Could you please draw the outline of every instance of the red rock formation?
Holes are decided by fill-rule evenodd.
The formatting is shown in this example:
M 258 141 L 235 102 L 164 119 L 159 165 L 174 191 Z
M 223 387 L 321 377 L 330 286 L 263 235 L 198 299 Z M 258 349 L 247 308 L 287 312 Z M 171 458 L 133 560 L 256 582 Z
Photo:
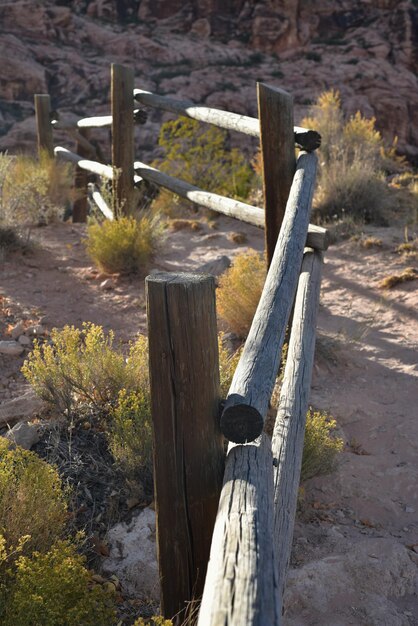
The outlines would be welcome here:
M 134 65 L 139 85 L 158 91 L 177 95 L 255 115 L 255 81 L 259 79 L 282 86 L 294 94 L 297 118 L 305 113 L 309 104 L 321 91 L 333 87 L 340 90 L 347 113 L 360 109 L 365 115 L 376 116 L 378 126 L 390 141 L 397 134 L 400 149 L 413 158 L 418 158 L 418 9 L 412 0 L 339 0 L 204 0 L 76 0 L 68 7 L 66 2 L 16 0 L 0 4 L 0 148 L 11 150 L 28 146 L 29 122 L 23 122 L 33 110 L 33 93 L 49 91 L 54 106 L 73 114 L 86 115 L 108 110 L 109 94 L 109 64 L 114 61 Z M 155 142 L 153 119 L 141 134 L 143 144 Z

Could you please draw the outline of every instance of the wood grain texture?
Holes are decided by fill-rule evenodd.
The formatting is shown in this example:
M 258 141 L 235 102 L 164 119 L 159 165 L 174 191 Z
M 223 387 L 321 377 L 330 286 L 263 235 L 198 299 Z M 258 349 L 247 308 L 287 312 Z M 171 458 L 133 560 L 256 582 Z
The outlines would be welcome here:
M 76 164 L 81 168 L 110 180 L 113 178 L 113 170 L 111 166 L 83 158 L 77 154 L 61 146 L 57 146 L 54 150 L 54 153 L 57 158 L 72 162 Z
M 134 152 L 134 123 L 133 112 L 134 104 L 133 95 L 134 73 L 132 68 L 112 63 L 111 70 L 111 99 L 112 121 L 112 166 L 118 170 L 118 176 L 113 179 L 115 191 L 119 202 L 120 211 L 124 214 L 128 215 L 133 213 L 134 183 L 134 172 L 133 168 Z
M 303 256 L 315 179 L 317 161 L 315 153 L 301 153 L 298 159 L 297 166 L 280 234 L 263 290 L 243 351 L 233 378 L 221 419 L 221 429 L 226 438 L 237 443 L 251 441 L 260 435 L 276 377 L 287 324 L 294 299 Z
M 268 437 L 264 434 L 256 441 L 247 445 L 229 445 L 224 479 L 213 536 L 209 564 L 198 622 L 198 626 L 277 626 L 280 622 L 280 612 L 277 582 L 277 563 L 274 552 L 272 494 L 273 482 L 271 447 Z
M 146 277 L 147 293 L 150 366 L 154 439 L 154 477 L 157 519 L 157 537 L 160 573 L 162 610 L 165 617 L 170 618 L 185 607 L 185 603 L 202 594 L 212 534 L 222 483 L 224 464 L 223 438 L 220 433 L 218 415 L 220 399 L 214 277 L 210 276 L 160 273 Z
M 316 322 L 320 291 L 322 260 L 322 254 L 311 250 L 305 253 L 299 280 L 287 358 L 272 442 L 274 462 L 274 488 L 275 526 L 274 533 L 279 571 L 279 587 L 280 599 L 283 594 L 291 549 L 303 450 L 306 416 L 308 406 L 315 346 Z
M 296 166 L 293 125 L 293 99 L 291 95 L 283 90 L 266 85 L 262 83 L 257 83 L 257 91 L 260 126 L 260 139 L 263 174 L 263 183 L 265 210 L 265 233 L 267 264 L 269 268 L 272 259 L 283 220 Z
M 239 132 L 251 136 L 256 137 L 260 137 L 260 126 L 259 119 L 218 109 L 212 108 L 197 104 L 187 100 L 179 100 L 166 96 L 160 96 L 151 92 L 139 89 L 134 89 L 134 96 L 136 101 L 141 103 L 146 106 L 152 107 L 163 110 L 211 124 L 225 129 Z M 312 151 L 319 147 L 320 143 L 320 135 L 315 131 L 300 127 L 295 126 L 293 129 L 294 133 L 294 142 L 303 149 L 307 151 Z
M 42 152 L 46 152 L 50 157 L 54 157 L 53 136 L 51 122 L 50 96 L 47 94 L 35 94 L 34 99 L 37 131 L 37 139 L 38 155 L 40 156 Z
M 203 190 L 196 186 L 164 173 L 159 170 L 139 161 L 135 161 L 134 166 L 136 174 L 134 178 L 139 185 L 143 179 L 163 187 L 182 197 L 202 206 L 206 207 L 226 215 L 254 225 L 261 228 L 265 228 L 265 218 L 263 209 L 209 192 Z M 327 230 L 321 227 L 309 224 L 306 245 L 313 248 L 321 250 L 327 250 L 329 243 L 329 238 Z

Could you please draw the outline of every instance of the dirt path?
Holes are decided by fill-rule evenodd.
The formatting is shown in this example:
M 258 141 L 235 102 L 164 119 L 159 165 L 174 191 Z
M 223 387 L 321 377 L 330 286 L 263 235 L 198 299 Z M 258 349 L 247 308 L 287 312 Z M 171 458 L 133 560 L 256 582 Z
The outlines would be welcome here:
M 407 283 L 385 292 L 377 287 L 380 279 L 417 262 L 394 253 L 395 246 L 402 242 L 402 232 L 395 229 L 368 229 L 369 233 L 384 239 L 382 248 L 363 249 L 358 242 L 340 243 L 327 251 L 319 316 L 317 351 L 311 398 L 313 406 L 328 411 L 336 418 L 347 446 L 338 469 L 334 474 L 307 482 L 296 526 L 292 566 L 286 598 L 286 626 L 344 626 L 351 624 L 370 626 L 409 626 L 418 624 L 418 603 L 416 593 L 418 554 L 418 449 L 417 281 Z M 118 339 L 127 342 L 146 329 L 143 279 L 111 279 L 109 290 L 103 283 L 108 277 L 98 274 L 87 257 L 82 241 L 86 228 L 81 225 L 57 224 L 34 231 L 35 250 L 27 256 L 14 255 L 6 258 L 0 270 L 0 339 L 7 339 L 9 329 L 21 319 L 27 324 L 41 321 L 47 329 L 89 320 L 114 330 Z M 220 217 L 215 230 L 204 224 L 199 232 L 184 230 L 171 233 L 153 267 L 172 271 L 193 269 L 224 254 L 232 256 L 249 246 L 261 250 L 263 246 L 263 233 L 255 228 Z M 24 382 L 19 371 L 25 354 L 19 357 L 0 355 L 0 401 L 21 393 Z M 232 231 L 245 232 L 248 242 L 238 246 L 229 238 Z

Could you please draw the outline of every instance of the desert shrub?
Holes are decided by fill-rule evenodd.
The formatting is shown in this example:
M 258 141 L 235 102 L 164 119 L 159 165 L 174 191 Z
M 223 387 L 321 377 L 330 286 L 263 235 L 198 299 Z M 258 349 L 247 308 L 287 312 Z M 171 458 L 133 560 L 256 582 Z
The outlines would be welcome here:
M 138 618 L 135 622 L 133 626 L 173 626 L 173 622 L 169 619 L 165 619 L 164 617 L 160 616 L 152 616 L 151 618 L 147 619 L 142 618 Z
M 72 198 L 72 168 L 70 164 L 59 163 L 44 152 L 39 160 L 26 156 L 18 156 L 10 157 L 6 154 L 0 154 L 0 221 L 7 225 L 31 225 L 48 223 L 62 216 L 66 205 Z
M 254 250 L 235 256 L 231 267 L 219 278 L 219 288 L 217 292 L 217 308 L 219 315 L 225 322 L 231 331 L 242 337 L 247 335 L 253 319 L 261 294 L 266 274 L 266 267 L 262 256 Z
M 87 251 L 94 262 L 102 271 L 110 273 L 145 273 L 151 260 L 161 244 L 163 229 L 162 223 L 157 215 L 144 214 L 138 219 L 131 217 L 120 217 L 112 221 L 107 220 L 101 223 L 93 223 L 88 228 L 86 244 Z
M 395 273 L 386 277 L 380 281 L 379 280 L 378 287 L 381 289 L 389 289 L 403 283 L 418 279 L 418 270 L 412 267 L 409 267 L 404 269 L 401 273 Z
M 34 552 L 31 557 L 22 555 L 16 560 L 14 568 L 8 570 L 3 578 L 3 588 L 7 586 L 7 594 L 4 594 L 5 601 L 0 609 L 1 622 L 3 626 L 34 626 L 35 624 L 45 626 L 111 626 L 116 623 L 112 597 L 103 590 L 101 586 L 95 586 L 91 584 L 89 572 L 84 565 L 84 558 L 77 553 L 74 546 L 67 542 L 59 541 L 45 554 Z
M 152 428 L 150 395 L 149 390 L 138 392 L 133 392 L 129 394 L 124 390 L 119 393 L 118 403 L 111 411 L 111 422 L 108 436 L 110 449 L 116 461 L 126 476 L 134 478 L 139 470 L 150 466 L 152 449 Z
M 314 209 L 317 218 L 325 220 L 339 218 L 345 214 L 360 221 L 385 223 L 385 214 L 391 207 L 396 208 L 397 199 L 385 181 L 385 174 L 387 170 L 395 171 L 403 165 L 396 158 L 395 149 L 386 149 L 380 133 L 375 129 L 375 118 L 367 119 L 358 112 L 348 120 L 344 119 L 339 92 L 331 90 L 322 94 L 313 109 L 312 116 L 303 120 L 302 125 L 319 131 L 322 137 L 319 179 Z
M 301 473 L 301 482 L 318 475 L 329 473 L 335 468 L 337 457 L 343 448 L 343 440 L 333 435 L 336 428 L 336 421 L 324 413 L 310 409 L 307 414 Z
M 112 331 L 106 334 L 101 326 L 90 323 L 84 323 L 82 329 L 78 329 L 73 326 L 66 326 L 61 330 L 53 329 L 51 333 L 51 343 L 45 344 L 35 343 L 34 349 L 29 355 L 22 368 L 22 372 L 37 394 L 58 411 L 71 414 L 79 407 L 86 404 L 101 409 L 117 404 L 119 392 L 124 388 L 127 392 L 142 391 L 145 373 L 142 352 L 143 337 L 131 346 L 128 359 L 125 360 L 123 353 L 113 347 L 114 335 Z
M 7 551 L 14 551 L 21 543 L 22 537 L 29 536 L 23 547 L 23 554 L 27 555 L 36 550 L 42 552 L 48 551 L 56 539 L 63 536 L 67 519 L 67 494 L 62 488 L 60 479 L 56 470 L 38 457 L 35 453 L 20 448 L 10 449 L 8 440 L 0 438 L 0 533 L 3 537 Z
M 236 148 L 229 149 L 227 132 L 213 126 L 206 126 L 195 120 L 181 117 L 174 121 L 167 121 L 161 127 L 158 143 L 165 154 L 157 164 L 158 168 L 171 175 L 176 176 L 203 189 L 231 197 L 241 199 L 247 198 L 253 184 L 253 172 L 250 165 L 242 153 Z M 173 207 L 173 196 L 161 195 L 156 205 L 171 215 Z M 176 199 L 177 206 L 187 206 L 187 201 Z

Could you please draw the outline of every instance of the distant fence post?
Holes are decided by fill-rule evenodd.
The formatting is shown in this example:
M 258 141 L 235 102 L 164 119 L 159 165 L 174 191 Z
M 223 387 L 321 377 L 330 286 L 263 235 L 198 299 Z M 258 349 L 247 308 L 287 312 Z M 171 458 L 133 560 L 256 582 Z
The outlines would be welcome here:
M 134 171 L 133 167 L 134 157 L 134 100 L 133 96 L 134 80 L 134 69 L 117 64 L 111 64 L 111 101 L 112 123 L 112 166 L 120 170 L 119 176 L 114 179 L 119 206 L 122 207 L 122 213 L 127 214 L 131 213 L 133 209 L 132 205 L 134 194 Z
M 75 171 L 74 184 L 76 196 L 73 206 L 72 222 L 87 222 L 87 217 L 88 202 L 87 199 L 87 187 L 89 180 L 89 175 L 87 171 L 76 166 Z M 76 148 L 76 153 L 82 157 L 90 157 L 90 153 L 81 141 L 77 141 Z M 84 138 L 88 139 L 89 135 L 88 129 L 81 129 L 77 132 Z
M 52 159 L 54 156 L 53 137 L 50 113 L 51 109 L 50 104 L 50 96 L 47 94 L 35 94 L 34 98 L 37 132 L 38 156 L 40 157 L 42 152 L 46 152 Z
M 258 104 L 260 125 L 260 139 L 263 168 L 263 179 L 265 210 L 265 235 L 268 267 L 271 262 L 285 211 L 288 197 L 296 167 L 293 110 L 293 99 L 291 95 L 282 89 L 272 87 L 262 83 L 257 83 Z
M 214 277 L 206 275 L 160 273 L 146 277 L 147 293 L 149 345 L 154 443 L 154 477 L 157 518 L 157 540 L 160 572 L 162 613 L 168 619 L 185 609 L 185 603 L 202 595 L 213 530 L 223 478 L 224 462 L 223 440 L 219 428 L 219 374 Z

